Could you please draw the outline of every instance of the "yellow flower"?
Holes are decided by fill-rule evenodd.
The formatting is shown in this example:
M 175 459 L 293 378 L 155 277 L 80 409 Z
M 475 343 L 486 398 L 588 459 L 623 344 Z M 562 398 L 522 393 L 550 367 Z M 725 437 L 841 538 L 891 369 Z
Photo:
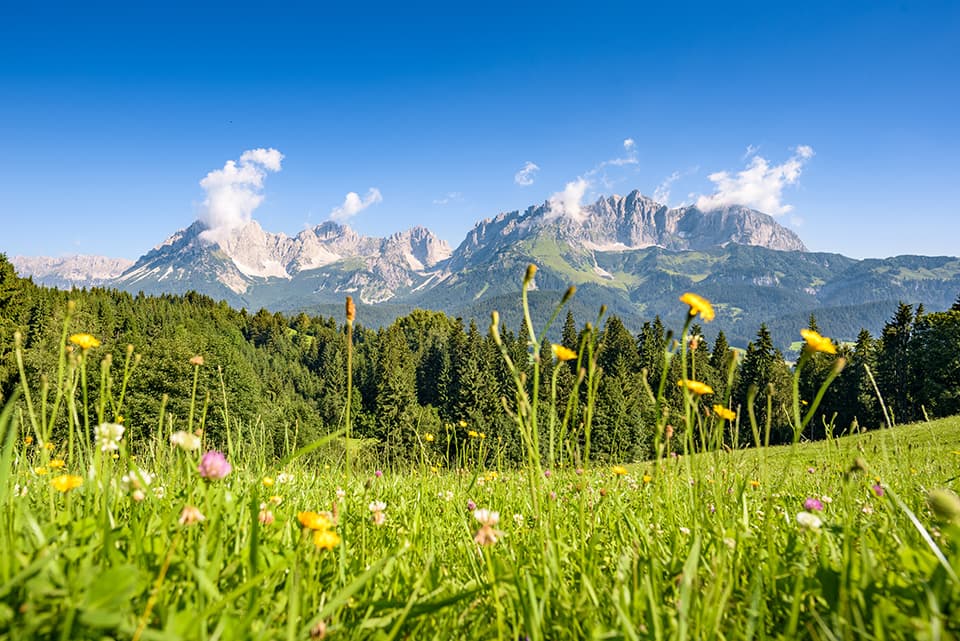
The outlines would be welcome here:
M 812 351 L 817 352 L 821 352 L 831 354 L 836 354 L 836 348 L 830 338 L 822 336 L 817 332 L 809 329 L 801 329 L 800 332 L 806 343 L 806 347 Z
M 468 433 L 468 437 L 472 438 L 476 438 L 480 435 L 474 430 L 469 430 Z
M 680 297 L 680 301 L 690 306 L 689 316 L 696 316 L 698 313 L 705 322 L 712 321 L 715 317 L 715 312 L 710 302 L 697 294 L 687 292 Z
M 34 471 L 35 474 L 40 476 L 45 475 L 49 472 L 47 467 L 35 467 L 33 471 Z
M 48 442 L 44 444 L 44 448 L 48 451 L 52 451 L 55 449 L 55 445 L 50 442 Z
M 316 531 L 324 531 L 329 529 L 332 525 L 332 517 L 327 513 L 320 513 L 309 511 L 298 512 L 297 517 L 300 523 L 306 528 Z
M 84 350 L 95 348 L 100 346 L 100 341 L 90 334 L 84 333 L 77 333 L 79 334 L 74 334 L 69 337 L 69 342 L 70 342 Z
M 577 357 L 577 353 L 570 349 L 562 345 L 556 344 L 551 344 L 551 349 L 554 356 L 557 360 L 564 362 L 576 359 Z
M 323 530 L 315 530 L 313 536 L 313 542 L 316 547 L 320 549 L 331 550 L 341 542 L 341 538 L 335 531 L 325 529 Z
M 196 366 L 200 366 L 204 365 L 204 357 L 201 355 L 196 355 L 189 359 L 189 364 Z
M 27 445 L 29 445 L 33 443 L 33 437 L 31 436 L 26 436 L 24 439 L 24 443 Z
M 51 485 L 57 490 L 64 493 L 79 487 L 83 484 L 83 480 L 81 476 L 73 475 L 62 475 L 51 479 Z
M 425 433 L 424 436 L 424 440 L 427 442 L 433 442 L 435 438 L 433 434 L 431 433 Z
M 485 433 L 483 432 L 479 432 L 478 435 L 480 439 L 485 439 L 486 437 Z
M 750 483 L 751 487 L 756 488 L 757 488 L 760 486 L 760 482 L 756 480 L 751 480 Z
M 652 476 L 648 474 L 644 474 L 642 478 L 642 481 L 646 484 L 651 482 L 652 480 Z
M 49 463 L 49 467 L 53 469 L 57 469 L 64 468 L 66 465 L 65 461 L 61 459 L 52 459 Z
M 736 418 L 736 413 L 733 411 L 719 404 L 714 404 L 713 409 L 714 413 L 718 415 L 722 419 L 732 421 Z
M 612 473 L 617 476 L 623 476 L 627 474 L 628 470 L 624 466 L 620 465 L 616 465 L 611 468 Z
M 274 478 L 268 476 L 264 476 L 262 480 L 262 484 L 266 487 L 270 487 L 274 486 L 275 482 Z
M 706 394 L 713 394 L 714 390 L 708 385 L 699 381 L 688 379 L 678 381 L 678 386 L 685 387 L 691 392 L 700 396 Z
M 460 420 L 459 423 L 460 427 L 465 427 L 467 426 L 467 422 L 464 420 Z

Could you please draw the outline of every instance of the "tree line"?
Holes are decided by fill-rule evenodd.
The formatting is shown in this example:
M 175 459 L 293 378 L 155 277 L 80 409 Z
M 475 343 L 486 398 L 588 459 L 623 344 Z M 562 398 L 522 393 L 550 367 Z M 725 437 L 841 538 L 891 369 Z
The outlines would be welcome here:
M 455 464 L 466 454 L 517 461 L 522 451 L 509 410 L 514 396 L 513 380 L 489 331 L 440 312 L 416 310 L 381 329 L 365 327 L 360 317 L 354 329 L 352 398 L 347 398 L 346 337 L 344 319 L 239 310 L 200 294 L 148 296 L 98 288 L 68 292 L 38 286 L 16 275 L 11 264 L 0 253 L 0 404 L 10 398 L 20 379 L 14 355 L 14 332 L 22 334 L 25 372 L 35 389 L 55 370 L 68 300 L 75 301 L 70 331 L 90 332 L 103 342 L 95 355 L 121 364 L 131 344 L 139 361 L 128 383 L 123 420 L 135 441 L 182 426 L 189 409 L 194 371 L 191 357 L 204 356 L 198 386 L 208 434 L 217 439 L 228 423 L 267 434 L 278 452 L 294 443 L 304 444 L 341 428 L 349 402 L 356 447 L 382 464 L 399 464 L 423 458 Z M 800 402 L 808 404 L 841 357 L 847 365 L 828 391 L 803 437 L 813 439 L 843 432 L 960 413 L 960 297 L 950 310 L 927 313 L 922 306 L 899 305 L 877 338 L 862 330 L 854 344 L 838 344 L 837 355 L 815 353 L 801 371 Z M 650 456 L 657 409 L 653 398 L 664 376 L 668 411 L 678 411 L 682 404 L 680 359 L 666 359 L 677 338 L 659 316 L 645 323 L 635 335 L 614 315 L 586 324 L 569 312 L 563 317 L 559 343 L 576 352 L 586 342 L 593 342 L 600 375 L 592 411 L 591 454 L 601 460 L 629 461 Z M 710 345 L 694 324 L 690 333 L 689 376 L 710 385 L 715 392 L 706 405 L 725 404 L 739 414 L 724 441 L 730 446 L 747 446 L 755 441 L 745 408 L 752 397 L 757 424 L 770 427 L 770 443 L 789 442 L 794 435 L 790 420 L 792 368 L 763 324 L 745 350 L 732 350 L 721 331 Z M 540 380 L 557 382 L 538 387 L 545 408 L 555 393 L 558 420 L 572 406 L 567 447 L 575 461 L 583 446 L 587 388 L 577 385 L 577 362 L 542 358 Z M 524 327 L 499 329 L 513 361 L 532 368 L 529 334 Z M 100 379 L 92 375 L 90 395 L 96 396 Z M 678 302 L 678 327 L 687 310 Z M 544 341 L 540 353 L 551 355 L 550 344 Z

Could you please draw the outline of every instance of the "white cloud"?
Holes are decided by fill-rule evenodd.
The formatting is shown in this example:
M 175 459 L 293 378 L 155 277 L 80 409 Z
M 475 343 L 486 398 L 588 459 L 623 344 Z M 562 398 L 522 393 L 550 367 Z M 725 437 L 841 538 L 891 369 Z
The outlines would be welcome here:
M 749 143 L 741 159 L 744 160 L 753 156 L 759 151 L 759 147 Z
M 462 192 L 448 192 L 444 197 L 432 200 L 434 205 L 445 205 L 454 202 L 458 202 L 463 200 Z
M 625 150 L 629 152 L 635 148 L 636 144 L 633 138 L 626 138 L 623 142 L 623 146 Z
M 383 200 L 381 193 L 378 188 L 370 188 L 365 197 L 361 198 L 356 192 L 349 192 L 346 196 L 343 204 L 335 208 L 331 211 L 330 218 L 337 221 L 344 221 L 352 217 L 364 209 Z
M 582 201 L 590 182 L 582 177 L 567 183 L 564 190 L 553 194 L 548 201 L 550 210 L 546 216 L 548 220 L 564 216 L 582 222 L 586 217 L 582 209 Z
M 538 165 L 528 160 L 524 165 L 515 175 L 514 180 L 516 184 L 523 186 L 529 186 L 534 183 L 534 179 L 533 175 L 540 169 Z
M 795 150 L 795 154 L 782 164 L 770 166 L 768 160 L 755 154 L 746 168 L 733 175 L 725 171 L 711 173 L 708 177 L 716 186 L 716 192 L 710 196 L 702 195 L 695 201 L 698 208 L 705 211 L 732 205 L 743 205 L 776 216 L 790 212 L 793 206 L 782 203 L 782 192 L 785 186 L 796 184 L 805 164 L 814 154 L 813 149 L 806 145 L 799 145 Z
M 208 227 L 201 235 L 201 239 L 211 242 L 222 242 L 232 230 L 242 227 L 251 220 L 253 211 L 263 202 L 262 188 L 267 171 L 280 172 L 283 155 L 277 149 L 261 149 L 247 150 L 241 156 L 239 162 L 232 160 L 227 161 L 222 169 L 210 171 L 200 183 L 206 194 L 198 219 Z
M 672 184 L 680 178 L 680 174 L 679 171 L 674 171 L 671 175 L 665 178 L 656 188 L 653 196 L 653 200 L 663 205 L 669 205 L 670 194 Z

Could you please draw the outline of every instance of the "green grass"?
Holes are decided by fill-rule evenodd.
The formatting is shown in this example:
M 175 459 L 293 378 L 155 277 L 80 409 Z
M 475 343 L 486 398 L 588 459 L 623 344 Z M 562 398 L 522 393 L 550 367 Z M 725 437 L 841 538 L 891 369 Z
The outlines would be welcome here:
M 202 431 L 207 411 L 231 412 L 227 398 L 220 409 L 196 407 L 197 362 L 188 420 L 158 417 L 155 438 L 104 450 L 87 429 L 121 413 L 132 349 L 119 381 L 100 387 L 104 397 L 86 398 L 87 350 L 65 353 L 47 391 L 28 389 L 0 415 L 0 638 L 11 639 L 516 639 L 955 639 L 960 629 L 960 497 L 942 494 L 935 514 L 927 505 L 931 490 L 956 489 L 960 475 L 960 417 L 794 446 L 672 455 L 629 466 L 555 467 L 541 444 L 549 408 L 525 386 L 541 384 L 537 367 L 527 380 L 507 362 L 518 384 L 517 434 L 529 456 L 521 468 L 498 467 L 495 442 L 470 438 L 454 469 L 445 469 L 446 435 L 416 434 L 418 465 L 383 472 L 342 466 L 342 431 L 277 459 L 265 454 L 273 440 L 261 426 L 232 423 L 217 443 Z M 687 391 L 683 416 L 662 416 L 656 427 L 655 452 L 688 451 L 704 429 L 703 445 L 724 443 L 711 429 L 730 429 Z M 201 451 L 222 448 L 234 469 L 217 480 L 201 478 Z M 580 353 L 588 409 L 596 389 L 595 345 L 587 335 Z M 189 452 L 170 441 L 175 430 L 199 431 L 208 442 Z M 574 452 L 563 425 L 558 426 L 558 451 Z M 529 322 L 527 290 L 535 269 L 524 278 L 523 307 Z M 534 364 L 540 344 L 531 330 Z M 688 316 L 678 344 L 687 345 Z M 53 430 L 55 415 L 67 424 Z

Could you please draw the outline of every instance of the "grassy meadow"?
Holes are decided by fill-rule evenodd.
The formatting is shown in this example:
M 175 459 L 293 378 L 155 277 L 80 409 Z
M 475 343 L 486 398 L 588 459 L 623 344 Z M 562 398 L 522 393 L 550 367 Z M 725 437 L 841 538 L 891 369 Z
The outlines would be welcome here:
M 234 423 L 214 443 L 203 430 L 207 406 L 192 402 L 189 417 L 178 424 L 159 416 L 154 439 L 134 443 L 123 434 L 123 396 L 131 362 L 95 366 L 97 340 L 65 329 L 59 370 L 6 406 L 0 422 L 0 635 L 10 639 L 734 639 L 955 639 L 960 633 L 960 499 L 950 492 L 960 477 L 960 417 L 891 428 L 813 443 L 730 450 L 711 432 L 728 420 L 686 379 L 684 416 L 659 417 L 656 459 L 636 464 L 561 465 L 553 453 L 555 415 L 524 391 L 531 382 L 519 377 L 513 413 L 528 456 L 523 466 L 503 466 L 483 450 L 493 446 L 477 433 L 454 469 L 444 465 L 443 435 L 418 432 L 419 464 L 401 469 L 363 469 L 331 446 L 349 436 L 350 416 L 340 431 L 276 459 L 256 425 Z M 583 385 L 592 390 L 591 347 L 585 344 L 577 357 L 586 362 Z M 99 398 L 87 397 L 88 376 L 102 376 Z M 685 360 L 686 326 L 675 355 Z M 688 321 L 707 308 L 693 300 Z M 540 438 L 549 415 L 550 447 Z M 59 415 L 66 416 L 67 429 L 54 429 Z M 531 325 L 533 358 L 541 358 Z M 684 444 L 678 449 L 663 446 L 673 437 Z

